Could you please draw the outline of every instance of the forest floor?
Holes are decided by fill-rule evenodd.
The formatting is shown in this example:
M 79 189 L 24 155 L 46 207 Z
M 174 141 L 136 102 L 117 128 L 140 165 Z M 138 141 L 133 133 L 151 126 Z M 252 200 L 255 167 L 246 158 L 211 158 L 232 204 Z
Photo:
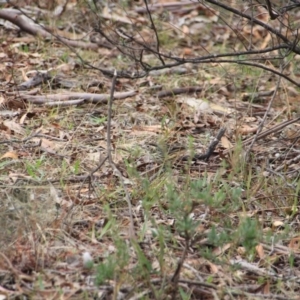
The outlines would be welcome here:
M 134 21 L 141 26 L 140 34 L 144 42 L 151 43 L 151 34 L 142 2 L 105 5 L 98 11 L 91 3 L 72 0 L 66 6 L 46 7 L 33 4 L 16 7 L 2 3 L 0 18 L 0 226 L 0 299 L 299 299 L 300 287 L 299 148 L 299 89 L 290 82 L 262 69 L 234 64 L 188 64 L 151 72 L 142 78 L 135 79 L 106 76 L 98 68 L 135 71 L 136 66 L 128 57 L 92 30 L 97 22 L 118 23 L 118 27 L 125 29 Z M 174 11 L 165 9 L 153 11 L 153 17 L 159 24 L 160 46 L 174 55 L 190 58 L 216 52 L 223 52 L 238 46 L 239 39 L 229 26 L 225 26 L 220 15 L 212 14 L 198 3 L 198 7 L 180 6 Z M 2 18 L 12 8 L 37 21 L 24 23 L 35 28 L 37 23 L 48 27 L 37 38 Z M 269 43 L 269 35 L 260 28 L 253 27 L 253 46 L 261 49 Z M 289 74 L 297 80 L 297 64 L 299 57 L 295 56 L 289 64 Z M 153 56 L 144 54 L 150 65 L 156 63 Z M 241 28 L 240 34 L 247 36 L 249 32 L 246 26 Z M 115 97 L 111 109 L 108 104 L 112 91 Z

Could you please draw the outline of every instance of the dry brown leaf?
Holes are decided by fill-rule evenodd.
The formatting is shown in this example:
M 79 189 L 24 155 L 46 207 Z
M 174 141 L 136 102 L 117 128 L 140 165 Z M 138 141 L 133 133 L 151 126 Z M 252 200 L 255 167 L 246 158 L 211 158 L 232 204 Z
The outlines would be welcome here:
M 50 151 L 52 151 L 56 152 L 56 151 L 64 146 L 64 143 L 60 142 L 56 142 L 48 140 L 49 139 L 41 138 L 42 139 L 36 138 L 34 138 L 31 140 L 37 143 L 41 143 L 41 147 Z
M 18 159 L 18 154 L 15 152 L 7 152 L 3 155 L 2 155 L 0 159 L 2 159 L 7 158 Z
M 189 56 L 193 55 L 193 49 L 189 48 L 184 48 L 181 53 L 182 57 Z
M 230 96 L 230 92 L 228 91 L 227 87 L 224 86 L 220 88 L 219 87 L 218 94 L 228 96 Z
M 0 107 L 4 107 L 4 106 L 6 102 L 4 97 L 0 96 Z
M 287 88 L 288 94 L 289 96 L 296 97 L 300 94 L 299 93 L 293 86 L 288 86 Z
M 17 173 L 9 172 L 9 173 L 8 177 L 13 181 L 11 182 L 15 182 L 20 178 L 21 178 L 25 180 L 29 180 L 31 179 L 30 176 L 25 176 L 25 175 L 21 173 Z
M 22 77 L 24 81 L 30 80 L 29 79 L 26 74 L 24 69 L 22 67 L 21 71 L 22 73 Z
M 12 120 L 5 120 L 3 123 L 7 128 L 16 133 L 23 135 L 25 134 L 25 131 L 20 124 L 19 124 Z
M 243 247 L 238 247 L 237 249 L 237 253 L 242 256 L 246 254 L 246 249 Z
M 129 133 L 134 135 L 138 132 L 142 133 L 145 132 L 152 132 L 156 133 L 161 132 L 161 125 L 152 125 L 148 126 L 134 126 L 132 127 L 132 131 Z
M 205 112 L 212 112 L 212 111 L 210 107 L 210 103 L 206 101 L 192 97 L 182 97 L 177 101 L 180 103 L 184 103 L 193 108 L 197 109 L 198 111 Z
M 225 246 L 215 248 L 213 251 L 214 255 L 218 256 L 220 255 L 229 249 L 232 245 L 231 243 L 228 243 L 224 245 Z
M 8 57 L 6 53 L 2 52 L 0 52 L 0 59 L 3 59 Z
M 268 45 L 272 37 L 271 38 L 271 34 L 268 33 L 264 39 L 263 38 L 263 43 L 261 44 L 260 49 L 265 49 Z
M 225 107 L 212 103 L 211 102 L 210 106 L 214 113 L 218 114 L 227 115 L 231 114 L 237 111 L 233 110 L 235 109 Z
M 20 119 L 20 124 L 24 124 L 27 117 L 27 113 L 25 113 L 25 115 L 24 113 Z
M 300 236 L 296 237 L 292 239 L 291 240 L 288 246 L 290 248 L 294 250 L 295 251 L 300 251 Z
M 270 282 L 271 281 L 267 280 L 264 285 L 262 291 L 263 294 L 268 295 L 270 294 Z
M 280 220 L 275 220 L 272 224 L 273 228 L 275 228 L 279 227 L 284 226 L 284 222 L 283 222 Z
M 252 127 L 246 124 L 243 125 L 238 128 L 238 133 L 244 135 L 250 134 L 251 133 L 255 133 L 257 131 L 258 127 L 259 126 L 256 126 Z
M 207 262 L 210 268 L 211 272 L 211 274 L 216 274 L 220 271 L 219 270 L 218 266 L 214 264 L 209 261 Z
M 190 33 L 189 27 L 190 26 L 184 25 L 183 24 L 182 29 L 183 34 L 187 35 L 188 34 Z
M 246 116 L 242 119 L 243 121 L 243 122 L 247 123 L 256 122 L 257 120 L 257 118 L 253 117 Z
M 44 138 L 42 138 L 41 141 L 41 146 L 44 148 L 49 149 L 54 151 L 61 147 L 61 145 L 52 141 L 48 140 Z
M 265 257 L 264 249 L 262 245 L 263 244 L 258 244 L 255 248 L 258 255 L 260 259 L 264 259 Z
M 230 149 L 234 146 L 233 145 L 226 136 L 223 136 L 221 139 L 221 146 L 226 149 Z

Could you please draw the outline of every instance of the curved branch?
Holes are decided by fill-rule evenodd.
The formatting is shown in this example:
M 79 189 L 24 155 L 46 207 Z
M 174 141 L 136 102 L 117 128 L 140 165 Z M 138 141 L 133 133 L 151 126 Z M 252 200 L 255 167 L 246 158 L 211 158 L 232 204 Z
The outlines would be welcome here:
M 146 8 L 151 24 L 151 26 L 154 32 L 156 39 L 156 48 L 158 55 L 158 57 L 162 64 L 165 65 L 165 63 L 163 59 L 160 54 L 160 42 L 157 31 L 155 24 L 153 20 L 152 15 L 149 9 L 148 5 L 147 0 L 144 0 L 144 1 Z

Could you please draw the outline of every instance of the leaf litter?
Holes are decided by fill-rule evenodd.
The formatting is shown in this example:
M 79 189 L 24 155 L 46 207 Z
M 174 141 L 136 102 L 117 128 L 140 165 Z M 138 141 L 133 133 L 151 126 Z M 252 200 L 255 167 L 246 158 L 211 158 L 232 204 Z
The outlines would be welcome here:
M 298 178 L 299 154 L 297 149 L 299 132 L 299 120 L 289 123 L 290 117 L 297 108 L 296 100 L 290 105 L 288 92 L 296 99 L 299 93 L 287 84 L 268 113 L 267 123 L 252 147 L 252 163 L 246 166 L 241 160 L 247 153 L 244 147 L 251 144 L 266 111 L 267 103 L 274 92 L 275 84 L 274 75 L 263 73 L 238 78 L 243 71 L 227 64 L 220 64 L 202 70 L 195 66 L 150 73 L 148 77 L 134 81 L 118 78 L 113 109 L 111 136 L 114 162 L 117 166 L 131 195 L 136 230 L 139 234 L 142 254 L 132 247 L 129 236 L 130 218 L 120 180 L 105 158 L 107 151 L 107 110 L 104 104 L 108 101 L 111 79 L 95 70 L 83 68 L 74 54 L 58 43 L 35 39 L 23 32 L 21 41 L 11 23 L 6 22 L 0 30 L 10 43 L 3 41 L 0 49 L 1 91 L 1 107 L 7 114 L 0 114 L 0 141 L 1 224 L 2 232 L 0 254 L 1 294 L 9 298 L 21 295 L 35 299 L 52 299 L 61 296 L 72 299 L 92 298 L 103 299 L 145 299 L 155 299 L 153 289 L 161 289 L 168 295 L 170 287 L 162 283 L 165 277 L 175 279 L 180 260 L 185 250 L 185 239 L 179 228 L 175 205 L 167 196 L 168 183 L 176 190 L 185 191 L 186 177 L 193 181 L 204 177 L 208 185 L 198 186 L 199 194 L 193 196 L 192 210 L 189 215 L 197 224 L 180 271 L 179 283 L 181 288 L 189 293 L 191 299 L 218 299 L 223 287 L 237 299 L 271 298 L 276 299 L 296 298 L 299 292 L 299 261 Z M 221 45 L 232 45 L 235 41 L 236 35 L 226 27 L 218 25 L 219 13 L 199 3 L 158 1 L 151 9 L 160 13 L 163 6 L 174 19 L 161 24 L 173 41 L 183 42 L 183 47 L 178 44 L 174 52 L 188 56 L 201 54 L 203 50 L 186 37 L 201 33 L 203 45 L 212 52 Z M 65 32 L 63 42 L 90 50 L 80 52 L 96 64 L 102 54 L 104 68 L 116 67 L 122 69 L 125 64 L 116 50 L 109 47 L 96 35 L 88 41 L 70 43 L 69 32 Z M 140 7 L 124 10 L 106 5 L 102 13 L 104 22 L 119 22 L 122 26 L 147 23 Z M 74 18 L 85 9 L 79 5 L 72 16 L 68 8 L 60 15 L 64 30 L 70 25 L 70 19 L 77 30 L 88 36 L 88 28 Z M 264 50 L 271 37 L 257 26 L 251 32 L 245 24 L 241 29 L 244 36 L 252 34 L 253 44 Z M 99 278 L 105 270 L 93 268 L 111 257 L 120 260 L 116 273 L 103 283 Z M 244 228 L 253 226 L 253 219 L 261 224 L 260 231 L 247 238 L 256 240 L 255 250 L 248 255 Z M 145 282 L 142 273 L 138 276 L 138 263 L 142 256 L 151 276 Z M 202 190 L 206 188 L 223 203 L 220 207 L 209 204 L 208 197 Z M 30 13 L 37 9 L 45 20 L 52 15 L 50 10 L 27 6 Z M 220 237 L 224 231 L 232 233 L 235 239 L 222 243 Z M 129 256 L 124 264 L 118 250 L 123 244 Z M 275 243 L 273 239 L 259 239 L 256 235 L 265 233 L 278 236 Z M 155 237 L 167 233 L 173 237 L 166 237 L 163 247 Z M 221 127 L 226 130 L 212 147 Z M 52 39 L 51 35 L 43 30 L 40 37 Z M 246 177 L 238 169 L 244 169 L 254 175 Z M 226 219 L 233 226 L 228 229 L 221 219 Z M 232 191 L 240 191 L 236 204 Z M 144 35 L 151 44 L 151 37 L 146 28 Z M 89 174 L 103 160 L 102 167 Z M 204 30 L 208 23 L 214 30 Z M 210 150 L 207 160 L 201 158 Z M 216 187 L 212 183 L 221 177 Z M 160 232 L 161 228 L 168 228 L 165 233 Z M 78 1 L 68 1 L 76 6 Z M 151 189 L 144 187 L 147 181 Z M 189 211 L 188 203 L 183 209 Z M 163 257 L 156 254 L 164 251 Z M 204 255 L 201 248 L 209 252 Z M 283 286 L 275 287 L 280 281 Z M 295 267 L 290 267 L 292 259 Z M 280 182 L 280 188 L 274 189 Z

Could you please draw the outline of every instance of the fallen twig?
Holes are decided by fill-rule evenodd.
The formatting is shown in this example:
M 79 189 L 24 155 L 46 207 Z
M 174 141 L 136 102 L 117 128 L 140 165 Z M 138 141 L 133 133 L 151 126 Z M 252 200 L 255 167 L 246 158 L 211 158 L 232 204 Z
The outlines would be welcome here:
M 30 95 L 23 93 L 19 93 L 19 95 L 22 99 L 34 104 L 39 104 L 44 105 L 48 103 L 48 105 L 53 105 L 53 101 L 61 102 L 63 106 L 63 102 L 69 100 L 75 100 L 80 102 L 73 104 L 77 104 L 85 101 L 95 103 L 107 103 L 109 99 L 110 95 L 108 94 L 100 94 L 86 93 L 68 92 L 70 93 L 56 94 L 43 95 L 37 96 Z M 133 96 L 137 94 L 137 91 L 131 91 L 127 92 L 120 92 L 114 94 L 114 100 L 121 99 L 125 99 L 125 98 Z
M 50 106 L 48 107 L 55 106 L 69 106 L 81 104 L 82 103 L 86 101 L 83 99 L 78 99 L 76 100 L 59 101 L 53 101 L 44 103 L 45 106 Z
M 52 87 L 57 87 L 57 86 L 70 89 L 75 87 L 77 86 L 75 82 L 69 81 L 63 78 L 62 76 L 58 75 L 51 74 L 51 72 L 49 71 L 38 71 L 33 77 L 28 80 L 24 82 L 23 82 L 17 86 L 17 89 L 21 91 L 28 90 L 32 88 L 40 85 L 44 83 L 48 83 Z
M 213 153 L 216 147 L 220 141 L 226 130 L 225 128 L 221 128 L 216 136 L 209 146 L 208 149 L 205 154 L 197 154 L 192 157 L 188 156 L 185 156 L 180 159 L 186 161 L 190 159 L 194 161 L 199 160 L 203 160 L 208 161 L 210 157 Z
M 41 84 L 46 82 L 51 79 L 51 75 L 47 72 L 37 72 L 33 77 L 26 81 L 20 84 L 17 88 L 19 90 L 26 90 L 37 86 Z
M 170 90 L 161 91 L 157 93 L 157 97 L 160 98 L 177 95 L 179 94 L 188 93 L 201 92 L 203 90 L 202 87 L 198 86 L 190 86 L 192 87 L 178 88 L 177 88 Z
M 294 123 L 298 121 L 300 121 L 300 117 L 294 119 L 281 122 L 281 123 L 276 125 L 269 129 L 264 131 L 259 134 L 247 139 L 242 142 L 242 146 L 246 146 L 250 144 L 253 140 L 257 141 L 269 135 L 277 132 L 282 130 L 285 127 Z M 233 147 L 229 149 L 228 149 L 223 152 L 225 154 L 231 151 Z
M 185 233 L 185 243 L 184 250 L 182 256 L 178 262 L 176 270 L 171 279 L 172 285 L 173 283 L 173 288 L 172 299 L 175 299 L 178 291 L 178 285 L 180 277 L 181 270 L 188 253 L 190 236 L 189 235 L 187 231 Z

